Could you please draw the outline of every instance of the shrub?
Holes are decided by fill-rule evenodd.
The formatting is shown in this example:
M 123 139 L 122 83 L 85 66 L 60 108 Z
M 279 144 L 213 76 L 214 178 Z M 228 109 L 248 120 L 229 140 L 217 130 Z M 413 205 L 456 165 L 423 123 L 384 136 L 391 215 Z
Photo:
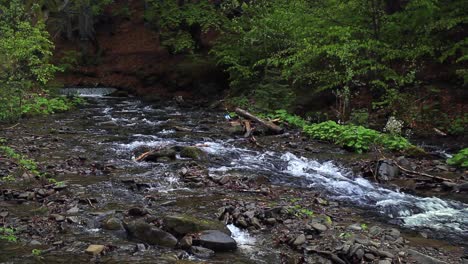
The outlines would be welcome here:
M 463 167 L 464 168 L 468 168 L 468 148 L 465 148 L 460 151 L 460 152 L 456 154 L 451 158 L 447 160 L 447 164 L 455 166 Z

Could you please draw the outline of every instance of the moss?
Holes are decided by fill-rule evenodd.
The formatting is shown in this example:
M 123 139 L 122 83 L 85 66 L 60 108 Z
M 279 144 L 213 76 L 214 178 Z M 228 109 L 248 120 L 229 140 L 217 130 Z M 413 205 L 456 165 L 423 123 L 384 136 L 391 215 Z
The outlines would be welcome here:
M 166 216 L 164 220 L 165 227 L 171 232 L 181 236 L 191 233 L 195 233 L 200 232 L 206 230 L 218 230 L 230 235 L 230 232 L 223 223 L 206 219 L 196 218 L 192 216 L 186 215 L 178 215 L 174 216 Z
M 190 158 L 195 160 L 199 160 L 205 158 L 207 154 L 200 149 L 196 147 L 188 146 L 190 147 L 185 147 L 180 151 L 180 155 L 181 157 Z

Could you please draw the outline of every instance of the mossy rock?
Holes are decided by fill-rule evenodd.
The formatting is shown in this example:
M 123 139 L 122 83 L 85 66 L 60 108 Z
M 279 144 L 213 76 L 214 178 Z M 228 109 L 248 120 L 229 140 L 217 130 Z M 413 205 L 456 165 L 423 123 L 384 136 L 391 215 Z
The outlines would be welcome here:
M 419 147 L 415 146 L 411 146 L 403 151 L 406 156 L 415 157 L 420 157 L 427 156 L 428 154 L 425 150 Z
M 196 160 L 201 160 L 206 158 L 207 156 L 207 154 L 199 148 L 191 146 L 186 146 L 188 147 L 183 147 L 180 152 L 180 156 L 186 158 L 190 158 Z
M 164 225 L 167 230 L 172 233 L 178 236 L 183 236 L 187 234 L 197 233 L 202 231 L 209 230 L 218 230 L 229 235 L 231 235 L 230 231 L 222 222 L 205 219 L 197 218 L 192 216 L 186 215 L 173 215 L 171 216 L 166 216 L 164 219 Z

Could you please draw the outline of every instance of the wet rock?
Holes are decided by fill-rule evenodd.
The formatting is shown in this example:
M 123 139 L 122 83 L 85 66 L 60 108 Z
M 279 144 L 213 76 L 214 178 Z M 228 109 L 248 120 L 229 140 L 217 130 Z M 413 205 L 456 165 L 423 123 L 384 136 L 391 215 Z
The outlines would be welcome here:
M 129 209 L 127 213 L 128 213 L 128 215 L 136 217 L 141 217 L 147 214 L 148 213 L 147 210 L 137 207 L 132 207 L 134 208 Z
M 304 234 L 301 234 L 295 238 L 292 244 L 295 246 L 299 246 L 305 243 L 306 242 L 306 238 Z
M 190 248 L 189 252 L 195 256 L 199 258 L 207 259 L 212 257 L 215 255 L 215 251 L 212 250 L 207 248 L 196 246 L 194 246 Z
M 215 251 L 225 251 L 234 250 L 237 248 L 237 244 L 235 240 L 227 234 L 222 232 L 218 230 L 207 230 L 200 233 L 199 237 L 194 241 L 194 244 L 200 245 L 207 248 L 211 249 Z
M 454 188 L 454 191 L 459 192 L 468 192 L 468 183 L 463 183 L 458 185 L 457 184 Z
M 187 235 L 185 236 L 180 240 L 178 244 L 180 248 L 185 249 L 187 249 L 191 247 L 193 243 L 193 239 L 191 235 Z
M 111 217 L 103 222 L 102 227 L 103 229 L 110 230 L 118 230 L 122 229 L 122 223 L 120 219 L 113 217 Z
M 442 261 L 427 255 L 421 253 L 417 251 L 410 249 L 407 250 L 407 251 L 410 257 L 419 264 L 447 264 L 447 262 Z
M 165 228 L 170 232 L 181 236 L 192 233 L 195 233 L 206 230 L 211 230 L 216 229 L 229 235 L 231 235 L 231 233 L 227 227 L 221 222 L 204 219 L 201 219 L 186 215 L 175 215 L 171 216 L 166 216 L 164 219 L 164 224 Z
M 142 221 L 135 221 L 128 223 L 123 222 L 124 227 L 128 234 L 130 238 L 133 238 L 152 245 L 156 245 L 174 248 L 178 242 L 176 238 L 172 235 L 154 226 L 148 224 Z
M 146 249 L 146 248 L 145 244 L 141 243 L 138 243 L 136 247 L 136 251 L 145 251 Z
M 266 220 L 265 218 L 265 223 L 266 223 L 270 225 L 274 225 L 276 223 L 276 219 L 274 218 L 267 218 Z
M 154 150 L 143 155 L 146 155 L 142 157 L 139 160 L 139 161 L 156 162 L 165 158 L 167 158 L 171 160 L 175 160 L 177 152 L 174 149 L 170 148 L 165 148 L 158 150 Z
M 186 146 L 188 147 L 183 147 L 181 151 L 180 150 L 180 155 L 181 157 L 190 158 L 196 160 L 200 160 L 206 158 L 207 154 L 199 148 L 191 146 Z
M 389 160 L 384 160 L 380 162 L 378 169 L 378 173 L 379 179 L 383 180 L 384 181 L 388 181 L 398 176 L 399 172 L 399 168 L 395 165 L 394 166 L 393 161 Z
M 104 245 L 89 245 L 87 249 L 84 251 L 88 254 L 94 255 L 98 255 L 102 253 L 104 251 L 105 247 Z

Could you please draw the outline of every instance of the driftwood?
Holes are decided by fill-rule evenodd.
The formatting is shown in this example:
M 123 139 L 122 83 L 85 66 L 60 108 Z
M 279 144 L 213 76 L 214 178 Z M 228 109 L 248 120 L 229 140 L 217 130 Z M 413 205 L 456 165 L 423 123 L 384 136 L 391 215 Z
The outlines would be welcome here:
M 246 121 L 243 121 L 244 126 L 245 130 L 245 132 L 244 137 L 246 138 L 250 136 L 252 134 L 253 130 L 251 126 L 250 121 L 244 120 Z
M 235 111 L 238 115 L 247 119 L 249 119 L 258 123 L 272 131 L 278 134 L 283 133 L 283 129 L 280 127 L 276 125 L 271 122 L 264 120 L 240 108 L 236 108 Z
M 438 176 L 427 174 L 428 173 L 419 172 L 407 169 L 400 165 L 396 160 L 391 159 L 393 162 L 398 168 L 407 173 L 415 175 L 419 175 L 425 177 L 438 180 L 441 181 L 454 182 L 454 180 Z M 382 159 L 387 159 L 380 149 L 377 149 L 382 157 L 384 158 Z
M 436 179 L 441 181 L 454 182 L 454 180 L 446 178 L 441 177 L 439 176 L 431 175 L 426 173 L 414 171 L 407 169 L 398 164 L 395 160 L 394 163 L 398 168 L 407 173 L 413 174 L 414 175 L 418 175 L 429 178 Z

